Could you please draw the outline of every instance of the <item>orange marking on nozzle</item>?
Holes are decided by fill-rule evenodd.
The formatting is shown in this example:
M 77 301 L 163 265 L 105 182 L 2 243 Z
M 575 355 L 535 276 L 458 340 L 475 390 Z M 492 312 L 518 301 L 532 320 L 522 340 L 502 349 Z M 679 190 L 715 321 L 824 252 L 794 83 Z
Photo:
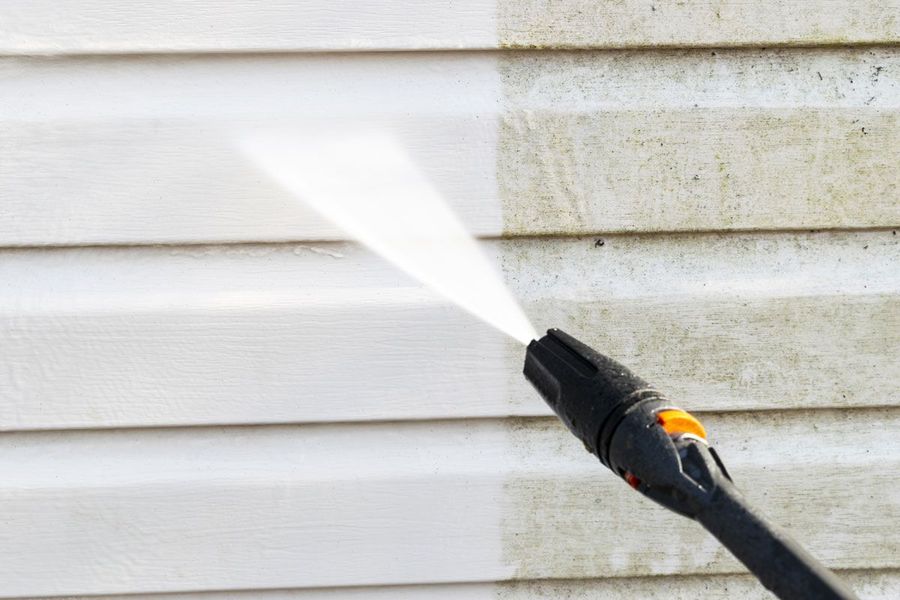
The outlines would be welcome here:
M 678 409 L 668 409 L 660 411 L 656 416 L 657 421 L 668 434 L 673 435 L 686 433 L 695 435 L 705 440 L 708 438 L 704 427 L 697 419 L 685 411 Z

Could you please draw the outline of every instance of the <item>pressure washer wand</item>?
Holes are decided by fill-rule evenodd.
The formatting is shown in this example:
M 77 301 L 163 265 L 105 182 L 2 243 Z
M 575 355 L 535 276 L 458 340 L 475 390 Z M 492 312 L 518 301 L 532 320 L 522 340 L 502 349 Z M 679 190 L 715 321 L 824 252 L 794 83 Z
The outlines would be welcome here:
M 526 353 L 524 374 L 564 423 L 600 461 L 635 489 L 663 506 L 699 522 L 727 548 L 778 598 L 793 600 L 810 598 L 846 600 L 857 598 L 840 580 L 782 531 L 759 515 L 739 493 L 721 460 L 708 443 L 705 429 L 696 418 L 672 405 L 665 397 L 623 366 L 604 356 L 560 330 L 550 329 L 543 338 L 531 342 Z

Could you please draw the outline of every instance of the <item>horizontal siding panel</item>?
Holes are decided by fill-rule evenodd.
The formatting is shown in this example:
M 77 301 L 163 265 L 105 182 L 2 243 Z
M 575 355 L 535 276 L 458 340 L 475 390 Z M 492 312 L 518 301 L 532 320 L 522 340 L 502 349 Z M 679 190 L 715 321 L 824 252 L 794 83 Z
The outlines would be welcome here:
M 608 473 L 553 419 L 242 428 L 10 434 L 0 438 L 0 510 L 0 577 L 5 582 L 0 596 L 57 595 L 431 583 L 540 578 L 583 578 L 741 572 L 739 565 L 696 524 L 670 516 Z M 900 423 L 898 411 L 863 410 L 711 415 L 704 419 L 732 474 L 751 500 L 788 528 L 828 565 L 837 568 L 897 569 L 900 547 L 900 466 L 896 430 Z M 878 472 L 879 493 L 860 493 Z
M 0 185 L 5 197 L 0 218 L 0 246 L 334 240 L 343 235 L 263 175 L 236 148 L 242 134 L 268 127 L 302 135 L 309 126 L 374 127 L 397 137 L 475 235 L 590 234 L 596 232 L 814 229 L 883 227 L 900 224 L 900 82 L 900 50 L 892 48 L 830 50 L 822 48 L 771 52 L 741 50 L 565 53 L 434 53 L 277 56 L 10 58 L 0 60 Z
M 726 46 L 737 45 L 890 43 L 900 41 L 900 28 L 896 16 L 900 7 L 896 0 L 860 0 L 850 3 L 833 0 L 816 0 L 788 3 L 766 0 L 749 3 L 738 0 L 653 3 L 637 0 L 614 2 L 566 0 L 549 4 L 532 0 L 447 0 L 379 2 L 373 0 L 294 2 L 283 0 L 234 4 L 223 0 L 179 2 L 171 0 L 125 7 L 110 0 L 33 0 L 23 7 L 13 0 L 0 2 L 0 21 L 5 25 L 0 38 L 0 52 L 22 54 L 289 51 L 491 48 L 511 46 L 530 47 Z
M 732 600 L 738 597 L 744 600 L 771 600 L 772 594 L 766 590 L 753 577 L 742 575 L 714 576 L 707 575 L 700 577 L 664 577 L 612 579 L 599 580 L 516 582 L 503 586 L 495 596 L 499 600 L 525 600 L 554 597 L 572 600 L 606 599 L 611 600 L 665 600 L 699 598 L 706 600 Z M 858 571 L 838 573 L 857 594 L 861 600 L 882 600 L 896 597 L 900 590 L 900 575 L 895 571 Z
M 271 51 L 404 50 L 484 48 L 497 47 L 495 0 L 399 0 L 388 2 L 376 0 L 317 0 L 302 2 L 275 0 L 264 2 L 231 2 L 227 0 L 168 0 L 125 7 L 111 0 L 63 1 L 38 0 L 22 7 L 13 0 L 4 0 L 0 5 L 0 19 L 5 25 L 0 38 L 0 52 L 11 54 L 48 54 Z
M 900 23 L 897 18 L 900 5 L 896 0 L 845 2 L 838 0 L 805 0 L 797 2 L 783 2 L 776 0 L 694 0 L 687 2 L 649 2 L 642 0 L 627 0 L 598 2 L 594 0 L 565 0 L 549 4 L 541 0 L 500 0 L 498 23 L 505 46 L 535 48 L 558 47 L 578 48 L 597 47 L 658 46 L 817 45 L 868 43 L 893 43 L 900 40 Z
M 707 600 L 730 600 L 738 593 L 744 600 L 769 600 L 773 597 L 750 575 L 725 575 L 675 576 L 549 581 L 517 581 L 498 583 L 483 583 L 282 590 L 254 590 L 235 592 L 210 592 L 155 595 L 140 594 L 124 596 L 103 596 L 108 600 L 333 600 L 337 598 L 385 600 L 534 600 L 540 598 L 558 597 L 573 600 L 600 598 L 607 600 L 670 600 L 674 598 L 703 598 Z M 849 584 L 862 600 L 893 600 L 900 595 L 900 573 L 894 570 L 839 572 L 839 576 Z M 70 600 L 91 600 L 92 596 L 80 596 Z
M 0 429 L 28 429 L 411 419 L 546 415 L 550 412 L 520 375 L 524 348 L 428 292 L 366 250 L 350 243 L 192 247 L 37 249 L 0 251 L 0 330 L 5 356 L 0 373 Z M 897 405 L 900 387 L 893 359 L 900 351 L 897 265 L 899 248 L 895 231 L 849 233 L 658 236 L 611 236 L 600 246 L 595 238 L 506 240 L 481 243 L 539 330 L 559 326 L 629 365 L 691 409 L 699 411 Z

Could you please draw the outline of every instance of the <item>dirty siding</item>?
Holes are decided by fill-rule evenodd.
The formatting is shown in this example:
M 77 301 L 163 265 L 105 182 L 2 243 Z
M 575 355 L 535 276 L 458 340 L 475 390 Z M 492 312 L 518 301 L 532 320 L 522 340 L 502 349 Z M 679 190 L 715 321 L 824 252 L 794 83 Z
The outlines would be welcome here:
M 559 425 L 519 375 L 523 349 L 409 280 L 259 178 L 232 148 L 237 128 L 335 122 L 378 123 L 396 133 L 474 233 L 538 327 L 563 326 L 632 366 L 704 419 L 736 480 L 752 500 L 794 533 L 868 599 L 900 597 L 900 387 L 895 358 L 900 352 L 900 169 L 900 6 L 897 2 L 523 1 L 292 3 L 157 2 L 125 12 L 108 0 L 0 4 L 0 343 L 0 598 L 96 596 L 190 600 L 370 598 L 763 598 L 768 596 L 706 532 L 649 504 L 599 467 Z
M 896 55 L 889 50 L 852 51 L 703 51 L 507 54 L 499 61 L 505 104 L 498 145 L 498 173 L 507 234 L 574 234 L 595 231 L 653 231 L 802 228 L 871 227 L 900 220 L 897 198 L 900 193 L 900 123 L 897 119 Z

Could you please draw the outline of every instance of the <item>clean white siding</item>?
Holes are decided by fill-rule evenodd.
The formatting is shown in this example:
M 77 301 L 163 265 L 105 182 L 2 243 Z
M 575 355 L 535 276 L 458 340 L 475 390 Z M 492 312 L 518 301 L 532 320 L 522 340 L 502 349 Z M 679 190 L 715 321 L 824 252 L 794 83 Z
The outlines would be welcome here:
M 652 506 L 600 467 L 556 422 L 521 377 L 522 349 L 428 292 L 299 206 L 244 163 L 232 145 L 240 131 L 260 126 L 300 127 L 310 120 L 381 124 L 399 135 L 474 233 L 538 327 L 562 326 L 624 361 L 702 417 L 740 487 L 868 598 L 900 597 L 900 388 L 896 358 L 900 352 L 900 246 L 900 6 L 895 2 L 555 2 L 306 2 L 158 2 L 132 6 L 96 1 L 0 3 L 0 597 L 128 595 L 149 600 L 315 600 L 327 598 L 767 597 L 701 528 Z
M 590 48 L 668 46 L 815 45 L 893 43 L 900 39 L 900 3 L 896 0 L 754 0 L 697 0 L 674 2 L 642 0 L 558 0 L 550 3 L 538 0 L 342 0 L 299 2 L 291 0 L 248 1 L 214 0 L 167 0 L 130 4 L 127 8 L 115 0 L 3 0 L 0 4 L 0 51 L 15 53 L 79 54 L 84 53 L 407 50 L 444 49 L 479 49 L 505 47 L 569 47 Z

